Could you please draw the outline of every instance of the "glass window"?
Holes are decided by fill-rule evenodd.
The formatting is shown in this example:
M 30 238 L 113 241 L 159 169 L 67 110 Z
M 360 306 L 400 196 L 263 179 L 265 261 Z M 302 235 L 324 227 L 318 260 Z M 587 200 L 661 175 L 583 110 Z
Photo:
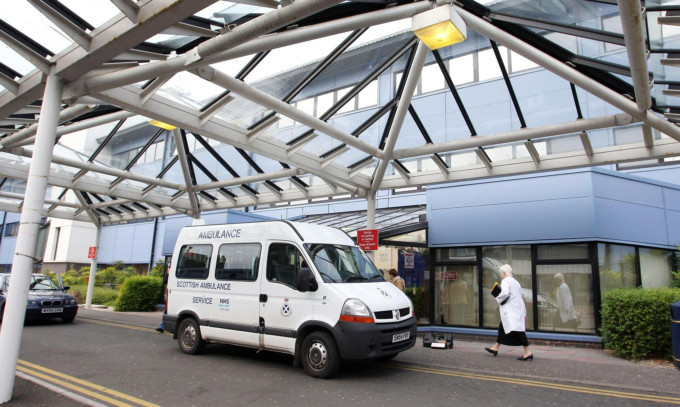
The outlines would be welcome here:
M 252 244 L 224 244 L 220 246 L 216 263 L 215 278 L 219 280 L 238 280 L 253 281 L 257 280 L 261 245 L 253 242 Z
M 647 248 L 638 248 L 639 256 L 642 288 L 648 288 L 667 287 L 671 286 L 673 277 L 672 274 L 672 252 L 667 250 Z
M 421 75 L 421 85 L 422 93 L 425 93 L 444 89 L 445 85 L 444 78 L 437 63 L 423 67 Z
M 435 323 L 444 325 L 479 326 L 478 297 L 478 271 L 477 266 L 469 265 L 448 265 L 446 266 L 436 266 L 435 271 Z
M 493 50 L 492 48 L 478 52 L 478 61 L 479 81 L 487 80 L 501 77 L 502 73 Z M 499 47 L 499 51 L 504 62 L 505 63 L 507 51 L 504 47 Z
M 526 330 L 533 330 L 533 305 L 531 257 L 531 250 L 530 246 L 490 246 L 483 248 L 483 253 L 482 262 L 483 268 L 482 275 L 483 327 L 498 327 L 500 320 L 499 308 L 491 293 L 491 288 L 495 282 L 500 283 L 501 279 L 498 268 L 504 264 L 509 264 L 513 270 L 513 276 L 520 284 L 522 288 L 522 294 L 527 313 Z
M 436 262 L 476 262 L 477 258 L 476 253 L 476 248 L 449 248 L 447 249 L 440 249 L 436 251 Z
M 334 93 L 329 93 L 323 94 L 317 96 L 317 103 L 316 116 L 319 117 L 330 109 L 334 103 Z
M 276 243 L 270 245 L 267 260 L 267 280 L 275 282 L 279 282 L 289 286 L 295 289 L 298 272 L 301 267 L 308 267 L 308 266 L 301 253 L 295 246 L 288 244 L 282 244 Z
M 309 115 L 314 115 L 314 98 L 308 98 L 310 99 L 301 100 L 297 102 L 297 109 Z
M 592 293 L 592 272 L 590 264 L 565 264 L 561 265 L 540 265 L 536 266 L 537 279 L 538 330 L 548 331 L 595 333 L 594 304 Z
M 5 226 L 4 236 L 7 237 L 12 237 L 17 236 L 19 227 L 19 222 L 15 222 L 13 223 L 7 223 Z
M 389 281 L 388 271 L 393 268 L 397 269 L 398 273 L 405 281 L 406 288 L 405 292 L 413 302 L 415 314 L 419 324 L 430 324 L 430 296 L 429 249 L 421 247 L 399 246 L 394 246 L 381 244 L 374 254 L 374 263 Z M 426 230 L 420 230 L 386 239 L 401 242 L 409 242 L 426 243 Z
M 349 112 L 355 110 L 355 106 L 356 96 L 349 101 L 337 112 L 338 114 L 343 113 Z M 348 87 L 348 88 L 341 89 L 336 92 L 337 96 L 337 102 L 353 88 Z
M 474 81 L 474 58 L 473 54 L 463 56 L 449 60 L 449 74 L 454 84 L 455 85 L 459 85 L 472 82 Z
M 286 116 L 279 114 L 278 128 L 284 128 L 289 127 L 294 125 L 294 121 Z
M 633 288 L 638 286 L 635 247 L 629 246 L 600 243 L 598 248 L 600 286 L 600 291 L 602 295 L 614 289 L 621 288 Z
M 375 106 L 378 104 L 378 83 L 376 79 L 370 83 L 358 94 L 357 98 L 358 108 L 360 109 L 368 107 Z
M 181 278 L 206 279 L 209 271 L 212 252 L 212 245 L 183 245 L 180 250 L 176 272 L 176 277 Z
M 622 23 L 620 16 L 616 15 L 616 16 L 605 18 L 602 19 L 603 30 L 616 33 L 623 33 Z M 617 51 L 626 48 L 623 46 L 614 44 L 606 42 L 604 42 L 605 52 Z
M 511 57 L 511 69 L 512 73 L 521 71 L 538 67 L 539 66 L 532 61 L 515 52 L 511 51 L 510 53 Z
M 545 245 L 537 246 L 537 256 L 538 260 L 585 260 L 589 259 L 589 253 L 588 244 L 565 244 L 563 245 Z

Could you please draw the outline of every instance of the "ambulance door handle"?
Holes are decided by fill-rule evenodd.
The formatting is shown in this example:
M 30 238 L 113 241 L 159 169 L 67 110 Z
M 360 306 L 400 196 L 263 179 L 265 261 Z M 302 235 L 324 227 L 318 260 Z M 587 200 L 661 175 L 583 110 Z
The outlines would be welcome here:
M 268 298 L 267 294 L 260 294 L 259 300 L 262 304 L 263 303 L 267 302 Z

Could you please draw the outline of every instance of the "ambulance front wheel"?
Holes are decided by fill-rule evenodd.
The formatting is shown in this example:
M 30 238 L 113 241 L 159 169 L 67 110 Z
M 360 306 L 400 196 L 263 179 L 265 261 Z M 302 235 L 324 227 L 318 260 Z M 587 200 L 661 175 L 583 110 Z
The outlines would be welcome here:
M 302 345 L 302 363 L 305 370 L 310 376 L 317 378 L 329 378 L 338 372 L 341 363 L 338 350 L 333 338 L 329 333 L 318 331 L 320 332 L 313 332 L 306 337 Z
M 196 321 L 192 318 L 185 318 L 180 322 L 177 333 L 178 333 L 178 343 L 182 352 L 188 354 L 197 354 L 203 351 L 205 344 L 201 336 L 199 327 Z

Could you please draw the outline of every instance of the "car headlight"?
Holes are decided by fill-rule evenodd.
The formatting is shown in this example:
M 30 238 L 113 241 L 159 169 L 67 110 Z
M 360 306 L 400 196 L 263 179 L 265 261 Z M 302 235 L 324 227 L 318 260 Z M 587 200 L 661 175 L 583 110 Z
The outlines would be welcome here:
M 28 300 L 28 305 L 33 306 L 38 306 L 38 302 L 35 300 Z
M 373 323 L 375 322 L 367 305 L 358 299 L 351 298 L 346 300 L 342 308 L 340 319 L 342 321 L 352 322 L 369 323 Z

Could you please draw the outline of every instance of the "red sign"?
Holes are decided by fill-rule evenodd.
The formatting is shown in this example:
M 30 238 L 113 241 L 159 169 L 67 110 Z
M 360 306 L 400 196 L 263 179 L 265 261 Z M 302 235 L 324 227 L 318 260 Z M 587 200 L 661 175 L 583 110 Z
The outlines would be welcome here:
M 97 256 L 96 255 L 97 248 L 93 246 L 94 247 L 89 247 L 88 256 L 89 259 L 93 259 Z
M 371 229 L 369 230 L 361 230 L 357 231 L 357 244 L 362 250 L 367 251 L 378 251 L 378 229 Z

